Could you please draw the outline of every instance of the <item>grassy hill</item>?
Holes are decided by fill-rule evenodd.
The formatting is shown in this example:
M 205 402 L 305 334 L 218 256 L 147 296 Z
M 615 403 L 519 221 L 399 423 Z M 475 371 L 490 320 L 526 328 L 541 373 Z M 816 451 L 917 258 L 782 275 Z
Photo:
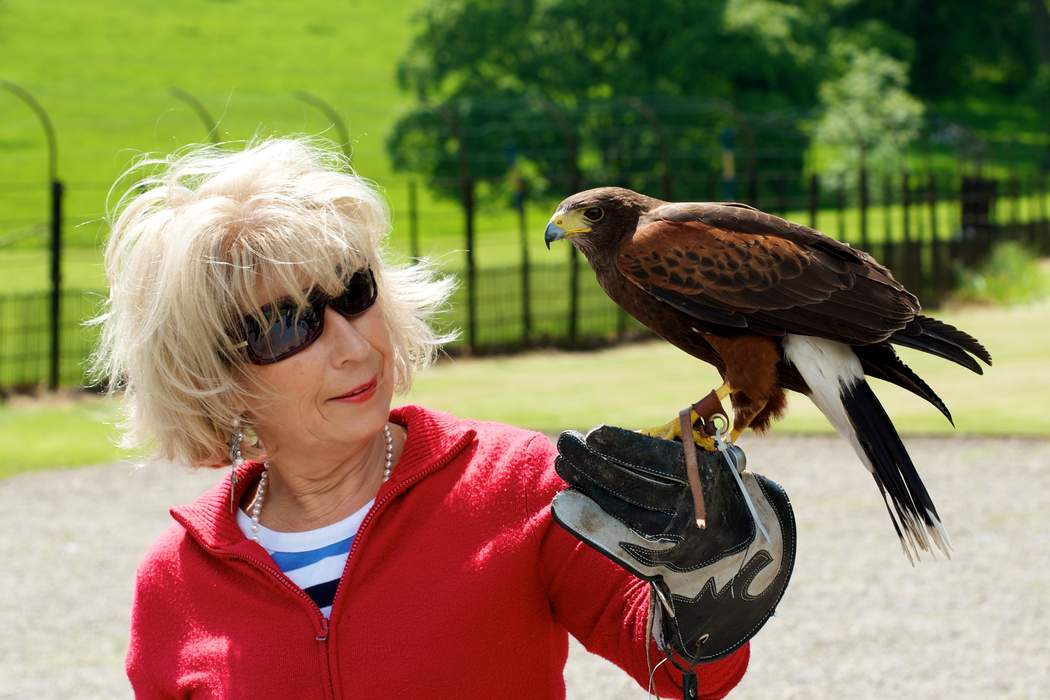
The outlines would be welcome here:
M 71 244 L 89 245 L 97 241 L 106 192 L 116 175 L 142 152 L 167 152 L 184 144 L 208 140 L 204 126 L 188 106 L 170 94 L 175 85 L 197 96 L 220 123 L 221 139 L 243 139 L 256 134 L 333 133 L 322 113 L 292 96 L 304 89 L 331 103 L 345 118 L 351 131 L 355 164 L 361 173 L 389 186 L 392 200 L 401 196 L 401 183 L 391 179 L 383 146 L 387 129 L 410 101 L 396 89 L 395 65 L 411 34 L 410 17 L 425 0 L 388 0 L 382 2 L 299 0 L 291 4 L 254 0 L 173 0 L 161 3 L 140 0 L 42 3 L 35 0 L 6 0 L 0 4 L 0 77 L 21 85 L 37 97 L 51 115 L 57 133 L 59 174 L 68 184 L 67 215 L 88 224 L 67 230 Z M 0 217 L 3 234 L 46 218 L 44 134 L 31 111 L 7 92 L 0 91 Z
M 100 288 L 105 286 L 96 249 L 106 234 L 101 220 L 110 183 L 142 153 L 167 153 L 186 144 L 208 140 L 206 129 L 191 108 L 170 93 L 176 86 L 196 96 L 219 122 L 219 137 L 228 140 L 291 133 L 335 135 L 326 116 L 293 96 L 302 89 L 329 101 L 349 124 L 356 170 L 383 186 L 394 213 L 393 249 L 407 253 L 407 177 L 392 173 L 384 148 L 388 131 L 412 99 L 396 88 L 395 68 L 414 31 L 412 16 L 427 0 L 265 2 L 261 0 L 76 1 L 0 0 L 0 80 L 9 80 L 32 92 L 50 113 L 57 132 L 59 176 L 67 183 L 65 281 L 72 287 Z M 10 94 L 0 89 L 0 269 L 5 291 L 44 289 L 47 283 L 47 259 L 41 250 L 47 213 L 44 133 L 30 109 Z M 435 201 L 422 186 L 419 191 L 422 250 L 450 268 L 462 264 L 462 215 L 453 203 Z M 475 255 L 480 267 L 519 261 L 519 224 L 505 203 L 489 204 L 478 213 Z M 526 237 L 534 262 L 563 261 L 569 249 L 546 253 L 539 233 L 554 201 L 536 203 L 529 209 Z M 958 217 L 953 204 L 946 202 L 939 215 L 941 236 L 950 234 Z M 817 223 L 835 236 L 846 220 L 828 209 Z M 882 212 L 872 211 L 873 241 L 883 236 Z M 851 232 L 856 210 L 847 210 Z M 805 212 L 794 212 L 791 218 L 806 221 Z
M 387 132 L 412 99 L 397 89 L 395 67 L 413 33 L 412 16 L 427 0 L 265 2 L 258 0 L 172 0 L 162 3 L 141 0 L 43 3 L 35 0 L 0 0 L 0 80 L 10 80 L 32 93 L 48 111 L 57 131 L 59 176 L 67 183 L 65 280 L 72 286 L 99 288 L 105 285 L 95 250 L 106 234 L 101 221 L 108 190 L 115 177 L 143 152 L 167 153 L 188 143 L 208 141 L 206 129 L 190 107 L 170 94 L 175 86 L 192 93 L 220 123 L 220 139 L 300 133 L 337 137 L 322 113 L 293 96 L 303 89 L 331 103 L 349 124 L 355 169 L 384 188 L 394 213 L 393 249 L 407 253 L 407 177 L 392 174 L 385 150 Z M 0 89 L 0 272 L 9 291 L 43 289 L 47 279 L 44 221 L 47 217 L 45 140 L 34 113 L 12 95 Z M 434 201 L 422 186 L 418 189 L 423 251 L 454 267 L 462 261 L 461 214 L 454 204 Z M 517 258 L 517 223 L 502 207 L 479 220 L 477 254 L 482 264 Z M 552 202 L 537 206 L 530 219 L 539 230 Z M 531 243 L 538 256 L 542 250 L 542 236 L 536 232 Z

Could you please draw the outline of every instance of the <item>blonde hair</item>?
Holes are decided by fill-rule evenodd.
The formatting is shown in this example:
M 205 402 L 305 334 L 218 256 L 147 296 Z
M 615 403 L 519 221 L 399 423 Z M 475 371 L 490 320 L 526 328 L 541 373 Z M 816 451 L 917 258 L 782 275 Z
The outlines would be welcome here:
M 227 462 L 226 443 L 235 423 L 250 403 L 266 398 L 266 390 L 248 379 L 236 331 L 245 313 L 259 313 L 261 285 L 305 303 L 304 283 L 334 294 L 353 271 L 371 267 L 379 290 L 378 302 L 392 339 L 396 390 L 407 391 L 414 371 L 432 362 L 440 345 L 450 339 L 433 331 L 427 320 L 449 299 L 453 280 L 437 277 L 425 263 L 397 267 L 384 261 L 383 243 L 390 224 L 384 200 L 369 183 L 352 172 L 344 157 L 310 139 L 299 137 L 253 141 L 236 153 L 216 146 L 191 146 L 166 158 L 143 158 L 118 179 L 113 191 L 123 182 L 134 182 L 110 210 L 111 233 L 104 254 L 110 293 L 102 314 L 91 321 L 103 327 L 92 365 L 93 375 L 108 382 L 110 391 L 124 390 L 123 447 L 155 446 L 159 456 L 196 465 L 217 465 Z

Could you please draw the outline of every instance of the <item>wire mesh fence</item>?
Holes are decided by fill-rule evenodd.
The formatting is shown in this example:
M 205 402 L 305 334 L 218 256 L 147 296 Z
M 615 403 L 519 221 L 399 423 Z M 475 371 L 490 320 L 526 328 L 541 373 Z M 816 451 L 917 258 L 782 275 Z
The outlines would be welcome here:
M 612 303 L 586 268 L 579 272 L 574 304 L 570 265 L 564 262 L 532 265 L 525 269 L 520 264 L 479 269 L 475 279 L 478 308 L 474 340 L 462 334 L 448 346 L 449 353 L 495 353 L 538 347 L 589 348 L 645 336 L 650 332 Z M 897 277 L 922 299 L 935 299 L 951 286 L 958 265 L 983 259 L 997 240 L 1018 240 L 1044 253 L 1050 253 L 1050 221 L 1043 219 L 978 227 L 951 240 L 937 243 L 937 239 L 886 242 L 880 256 L 898 271 Z M 48 383 L 51 358 L 49 313 L 51 297 L 48 291 L 0 295 L 0 392 L 28 390 Z M 84 321 L 98 313 L 105 293 L 101 290 L 66 289 L 61 292 L 61 341 L 57 363 L 60 386 L 84 386 L 89 383 L 86 363 L 97 340 L 97 329 L 85 326 Z M 441 330 L 465 329 L 467 322 L 466 288 L 462 277 L 448 309 L 436 322 Z
M 395 239 L 406 257 L 414 258 L 437 249 L 457 251 L 437 261 L 461 281 L 440 326 L 463 330 L 452 351 L 487 353 L 539 346 L 589 347 L 645 333 L 604 295 L 581 257 L 558 252 L 535 256 L 544 223 L 560 196 L 593 186 L 617 184 L 676 201 L 741 201 L 810 226 L 872 253 L 927 305 L 936 305 L 951 288 L 959 265 L 978 265 L 996 240 L 1010 238 L 1049 253 L 1047 184 L 1042 164 L 1047 145 L 1043 136 L 1024 149 L 1016 143 L 977 143 L 973 134 L 963 146 L 936 145 L 944 129 L 931 122 L 926 131 L 926 170 L 895 173 L 863 171 L 812 174 L 804 160 L 809 141 L 797 127 L 802 115 L 744 115 L 722 102 L 630 99 L 582 107 L 573 113 L 536 99 L 527 100 L 529 118 L 522 118 L 521 103 L 479 104 L 432 129 L 433 140 L 408 149 L 424 167 L 391 181 L 387 190 L 394 207 Z M 81 324 L 97 311 L 102 294 L 97 249 L 106 232 L 100 209 L 110 188 L 96 172 L 67 183 L 9 181 L 16 168 L 6 160 L 0 190 L 0 392 L 36 387 L 84 384 L 84 361 L 95 341 L 95 332 Z M 71 272 L 56 262 L 76 251 L 95 259 Z M 420 112 L 423 125 L 441 115 Z M 506 124 L 497 116 L 518 114 Z
M 31 390 L 48 383 L 52 364 L 50 311 L 51 307 L 51 293 L 47 291 L 0 295 L 0 392 Z M 85 386 L 89 384 L 86 362 L 98 338 L 97 330 L 86 326 L 84 321 L 98 314 L 105 292 L 94 290 L 66 289 L 61 292 L 61 312 L 59 353 L 54 360 L 58 368 L 57 380 L 60 386 Z

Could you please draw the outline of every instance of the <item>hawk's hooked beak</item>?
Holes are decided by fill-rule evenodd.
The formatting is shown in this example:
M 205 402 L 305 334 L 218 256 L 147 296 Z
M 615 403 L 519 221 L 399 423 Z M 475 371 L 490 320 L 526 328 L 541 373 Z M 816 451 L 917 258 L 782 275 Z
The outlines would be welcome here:
M 581 210 L 573 210 L 563 213 L 555 213 L 547 225 L 544 236 L 546 247 L 550 250 L 550 244 L 555 241 L 590 232 L 592 228 L 584 221 Z

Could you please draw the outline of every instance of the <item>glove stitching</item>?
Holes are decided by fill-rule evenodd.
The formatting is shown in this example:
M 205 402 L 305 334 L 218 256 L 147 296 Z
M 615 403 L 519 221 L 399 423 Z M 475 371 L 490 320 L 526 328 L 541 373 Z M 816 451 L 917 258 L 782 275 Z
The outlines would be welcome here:
M 662 477 L 680 484 L 687 484 L 686 480 L 677 474 L 660 471 L 646 465 L 636 464 L 616 456 L 606 454 L 593 447 L 586 439 L 602 428 L 600 427 L 591 431 L 582 441 L 584 446 L 587 450 L 603 459 L 628 468 L 633 468 L 653 476 Z M 634 438 L 642 438 L 652 441 L 659 440 L 672 443 L 673 447 L 663 449 L 668 455 L 653 455 L 653 461 L 668 461 L 668 457 L 672 458 L 676 465 L 680 467 L 680 471 L 684 474 L 684 459 L 680 444 L 675 444 L 671 441 L 663 440 L 632 431 L 624 431 Z
M 598 481 L 585 471 L 576 466 L 576 471 L 590 482 L 602 490 L 606 491 L 615 495 L 625 502 L 626 502 L 650 512 L 656 512 L 673 515 L 677 512 L 675 510 L 655 509 L 648 505 L 643 504 L 605 484 Z M 575 467 L 576 465 L 563 456 L 559 456 L 558 459 L 563 459 L 571 464 Z M 623 524 L 632 529 L 627 523 Z
M 584 443 L 585 448 L 593 454 L 606 461 L 612 462 L 626 468 L 636 470 L 652 476 L 660 477 L 671 481 L 677 484 L 687 484 L 686 480 L 676 475 L 654 469 L 648 466 L 634 463 L 615 456 L 609 455 L 592 448 L 589 444 Z M 674 456 L 676 465 L 682 462 L 684 458 L 680 451 L 676 450 Z M 684 472 L 684 463 L 682 465 L 683 470 Z
M 787 581 L 785 580 L 781 586 L 774 602 L 765 616 L 754 624 L 743 636 L 729 647 L 726 651 L 733 651 L 752 637 L 768 620 L 774 614 L 776 606 L 781 600 L 786 589 Z M 756 475 L 755 479 L 769 503 L 773 505 L 773 501 L 769 497 L 769 493 L 764 484 L 765 479 L 759 479 Z M 781 487 L 780 492 L 784 496 L 791 524 L 794 525 L 793 513 L 785 492 Z M 773 506 L 773 510 L 776 514 L 781 528 L 781 532 L 784 533 L 783 521 L 779 509 Z M 789 538 L 792 545 L 790 549 L 792 569 L 795 549 L 795 539 L 793 535 Z M 788 562 L 786 556 L 781 559 L 781 569 Z M 788 551 L 785 540 L 783 555 L 787 555 Z M 794 526 L 790 532 L 794 533 Z M 671 593 L 674 599 L 675 594 Z
M 721 550 L 715 555 L 699 563 L 687 567 L 683 567 L 671 561 L 659 561 L 640 553 L 661 554 L 632 543 L 622 543 L 621 546 L 641 562 L 654 567 L 665 567 L 677 572 L 686 573 L 702 568 L 728 556 L 746 549 L 748 545 L 746 542 L 727 549 Z

